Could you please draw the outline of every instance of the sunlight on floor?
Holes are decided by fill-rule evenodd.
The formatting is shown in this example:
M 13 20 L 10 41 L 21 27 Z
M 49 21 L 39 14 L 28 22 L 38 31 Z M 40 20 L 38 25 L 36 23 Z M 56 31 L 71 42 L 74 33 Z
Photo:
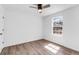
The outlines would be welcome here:
M 57 46 L 52 44 L 48 44 L 48 45 L 43 46 L 50 51 L 56 54 L 60 49 L 61 48 Z

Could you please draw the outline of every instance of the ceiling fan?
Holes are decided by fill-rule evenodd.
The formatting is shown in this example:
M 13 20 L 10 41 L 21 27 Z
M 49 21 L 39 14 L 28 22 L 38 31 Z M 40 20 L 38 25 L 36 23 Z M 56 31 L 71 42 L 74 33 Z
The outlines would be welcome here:
M 39 13 L 42 13 L 42 10 L 46 8 L 49 8 L 50 6 L 50 4 L 45 4 L 47 5 L 41 4 L 32 4 L 35 6 L 29 6 L 30 8 L 34 8 L 38 10 Z

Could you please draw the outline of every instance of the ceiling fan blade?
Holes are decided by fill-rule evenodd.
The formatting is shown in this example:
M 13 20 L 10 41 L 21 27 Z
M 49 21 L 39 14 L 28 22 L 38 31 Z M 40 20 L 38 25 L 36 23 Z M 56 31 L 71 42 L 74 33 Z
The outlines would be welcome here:
M 50 4 L 43 6 L 43 8 L 47 8 L 50 7 Z
M 28 7 L 33 8 L 37 9 L 37 7 L 30 6 Z

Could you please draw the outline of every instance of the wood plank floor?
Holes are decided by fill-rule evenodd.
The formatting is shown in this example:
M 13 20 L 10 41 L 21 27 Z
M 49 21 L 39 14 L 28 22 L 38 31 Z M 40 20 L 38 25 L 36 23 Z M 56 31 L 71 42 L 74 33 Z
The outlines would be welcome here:
M 22 44 L 12 46 L 6 47 L 2 50 L 1 55 L 79 55 L 79 52 L 72 50 L 68 48 L 62 46 L 55 43 L 53 43 L 49 41 L 43 39 L 41 40 L 40 40 L 29 42 Z

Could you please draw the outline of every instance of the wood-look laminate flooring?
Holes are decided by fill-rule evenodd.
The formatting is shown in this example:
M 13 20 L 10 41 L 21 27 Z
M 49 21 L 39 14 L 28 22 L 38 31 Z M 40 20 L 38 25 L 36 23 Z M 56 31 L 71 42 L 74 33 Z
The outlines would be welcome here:
M 39 40 L 25 43 L 17 45 L 7 47 L 3 48 L 2 53 L 1 51 L 1 55 L 79 55 L 79 52 L 73 50 L 62 46 L 52 42 L 42 39 L 43 40 Z

